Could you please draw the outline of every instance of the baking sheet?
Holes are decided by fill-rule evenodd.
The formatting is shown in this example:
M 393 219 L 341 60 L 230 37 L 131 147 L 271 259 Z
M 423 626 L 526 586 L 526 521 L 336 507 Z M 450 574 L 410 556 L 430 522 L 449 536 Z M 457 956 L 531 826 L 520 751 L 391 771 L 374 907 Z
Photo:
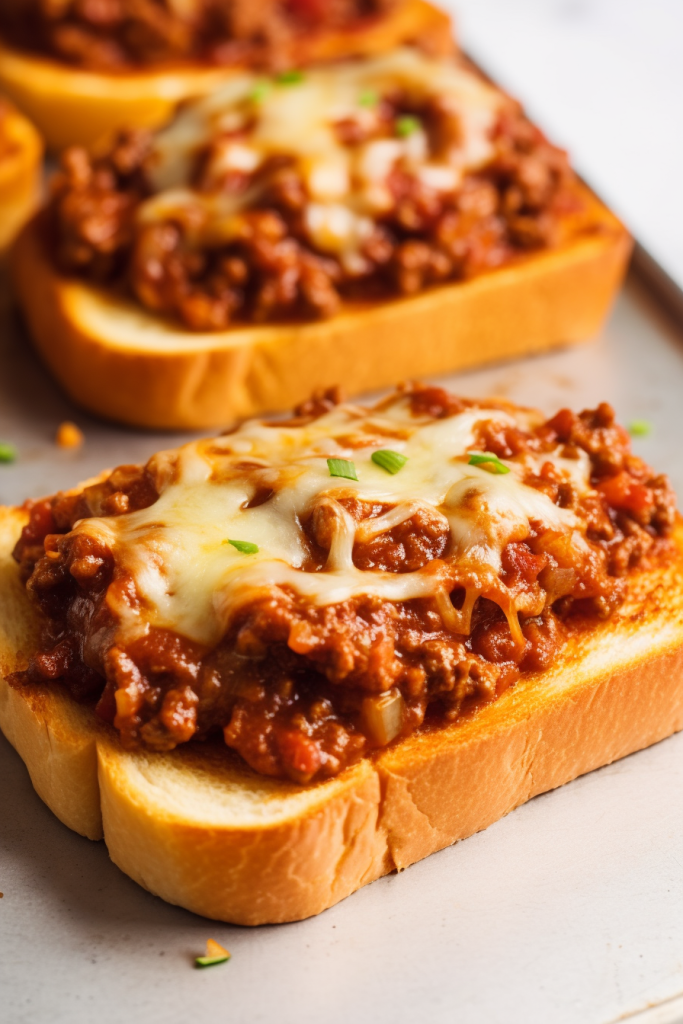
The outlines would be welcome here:
M 0 1017 L 14 1024 L 170 1024 L 198 1020 L 290 1024 L 361 1022 L 491 1024 L 607 1024 L 629 1014 L 639 1024 L 674 1024 L 683 1015 L 683 863 L 683 734 L 535 799 L 486 831 L 396 875 L 380 880 L 315 919 L 302 923 L 249 930 L 206 921 L 147 894 L 110 864 L 104 845 L 80 838 L 57 822 L 34 794 L 20 759 L 0 737 L 0 979 Z M 683 337 L 637 277 L 631 276 L 602 337 L 593 343 L 547 356 L 442 380 L 464 394 L 499 394 L 552 412 L 565 403 L 579 408 L 606 399 L 614 403 L 622 421 L 647 418 L 653 425 L 652 436 L 635 441 L 637 451 L 669 474 L 683 495 Z M 94 421 L 70 406 L 37 363 L 5 299 L 0 317 L 0 439 L 17 444 L 19 461 L 0 468 L 0 499 L 9 503 L 71 485 L 107 465 L 143 459 L 158 447 L 178 443 L 179 435 L 140 434 Z M 85 429 L 86 445 L 79 453 L 58 451 L 52 443 L 56 426 L 68 417 Z M 234 954 L 230 963 L 200 973 L 191 966 L 209 936 L 224 944 Z

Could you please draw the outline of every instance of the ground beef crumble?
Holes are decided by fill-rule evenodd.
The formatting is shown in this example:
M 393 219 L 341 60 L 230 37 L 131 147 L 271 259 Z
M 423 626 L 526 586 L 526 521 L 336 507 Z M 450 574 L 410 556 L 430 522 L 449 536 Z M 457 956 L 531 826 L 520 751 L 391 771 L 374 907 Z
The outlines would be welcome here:
M 0 14 L 0 30 L 17 44 L 76 66 L 105 72 L 182 60 L 199 60 L 217 65 L 286 66 L 296 40 L 307 34 L 347 28 L 384 14 L 401 0 L 195 0 L 179 4 L 169 0 L 4 0 Z
M 517 107 L 508 107 L 493 128 L 493 157 L 478 171 L 466 174 L 456 193 L 439 192 L 396 166 L 387 180 L 392 206 L 374 219 L 373 233 L 361 244 L 362 269 L 348 267 L 343 260 L 315 248 L 307 231 L 305 213 L 310 197 L 295 159 L 284 153 L 269 157 L 252 176 L 222 169 L 221 151 L 227 140 L 221 136 L 197 156 L 193 187 L 200 193 L 242 195 L 248 187 L 260 196 L 239 215 L 235 241 L 216 247 L 202 246 L 189 236 L 187 226 L 172 218 L 145 222 L 136 217 L 141 204 L 152 192 L 148 174 L 152 137 L 144 132 L 123 132 L 107 155 L 94 159 L 78 147 L 65 151 L 46 215 L 51 247 L 61 270 L 125 289 L 149 310 L 178 320 L 193 331 L 221 330 L 233 323 L 325 318 L 334 315 L 342 301 L 380 301 L 399 295 L 411 295 L 444 282 L 466 279 L 558 242 L 563 219 L 581 206 L 566 154 L 551 144 Z M 423 124 L 437 153 L 447 117 L 436 99 L 415 110 L 404 96 L 383 99 L 374 130 L 379 138 L 390 138 L 407 110 Z
M 615 423 L 612 407 L 603 404 L 577 415 L 566 409 L 532 429 L 501 425 L 493 420 L 480 422 L 476 448 L 528 465 L 525 481 L 561 507 L 572 509 L 585 525 L 585 543 L 577 546 L 566 533 L 533 528 L 527 540 L 508 543 L 503 551 L 501 581 L 512 593 L 525 595 L 529 613 L 520 617 L 523 642 L 516 645 L 500 606 L 484 593 L 475 603 L 468 635 L 451 632 L 431 598 L 394 603 L 367 596 L 326 607 L 312 606 L 285 587 L 242 607 L 225 637 L 210 651 L 170 631 L 155 629 L 124 648 L 105 640 L 121 608 L 135 609 L 139 603 L 131 578 L 118 571 L 105 542 L 70 531 L 77 520 L 100 515 L 116 516 L 152 505 L 157 497 L 158 465 L 123 466 L 78 494 L 63 494 L 28 504 L 30 518 L 14 551 L 30 595 L 45 616 L 44 640 L 25 677 L 34 681 L 61 681 L 77 699 L 95 702 L 98 715 L 116 726 L 126 746 L 164 750 L 218 733 L 258 772 L 303 782 L 328 777 L 387 742 L 372 715 L 383 695 L 392 694 L 401 704 L 400 737 L 429 726 L 453 721 L 478 704 L 495 699 L 524 673 L 548 669 L 569 635 L 613 614 L 624 598 L 627 575 L 659 566 L 672 557 L 675 502 L 669 482 L 631 453 L 628 433 Z M 428 565 L 443 565 L 447 534 L 442 519 L 423 510 L 392 530 L 356 543 L 353 559 L 359 569 L 409 573 Z M 407 391 L 414 415 L 444 418 L 477 404 L 436 388 L 413 386 Z M 589 456 L 592 489 L 582 495 L 543 456 L 559 447 L 565 459 Z M 311 571 L 322 566 L 329 543 L 329 523 L 324 512 L 302 523 L 311 550 Z M 332 391 L 301 405 L 291 423 L 302 426 L 331 409 L 340 396 Z M 347 513 L 360 523 L 384 514 L 386 506 L 352 497 L 341 499 Z M 467 580 L 453 563 L 451 603 L 458 609 L 465 599 Z

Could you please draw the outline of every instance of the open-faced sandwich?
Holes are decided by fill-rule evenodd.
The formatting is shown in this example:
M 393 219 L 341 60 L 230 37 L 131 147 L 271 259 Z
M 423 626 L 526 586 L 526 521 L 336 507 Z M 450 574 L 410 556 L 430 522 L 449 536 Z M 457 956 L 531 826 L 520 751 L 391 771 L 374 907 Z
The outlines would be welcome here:
M 312 63 L 381 52 L 403 43 L 412 43 L 434 54 L 452 48 L 449 17 L 422 0 L 2 0 L 0 7 L 0 86 L 32 117 L 53 149 L 73 144 L 90 145 L 109 132 L 122 127 L 157 127 L 169 119 L 179 101 L 209 92 L 237 70 L 267 68 L 282 71 Z
M 509 403 L 460 399 L 435 387 L 412 386 L 369 409 L 320 395 L 283 422 L 251 420 L 222 436 L 157 454 L 144 466 L 121 467 L 78 489 L 1 512 L 0 549 L 0 725 L 28 766 L 35 788 L 63 822 L 90 838 L 104 837 L 114 862 L 148 890 L 203 915 L 246 924 L 292 920 L 315 914 L 371 881 L 485 827 L 527 799 L 683 728 L 683 589 L 681 537 L 670 484 L 634 455 L 608 404 L 577 415 L 564 408 L 551 419 Z
M 41 140 L 36 130 L 13 106 L 0 96 L 0 256 L 4 256 L 9 245 L 22 225 L 30 216 L 40 199 L 43 148 Z
M 69 394 L 90 411 L 135 425 L 168 428 L 211 426 L 301 400 L 314 389 L 343 380 L 350 392 L 385 386 L 399 378 L 454 369 L 591 337 L 599 328 L 624 271 L 631 243 L 621 223 L 576 179 L 563 152 L 550 144 L 516 104 L 460 56 L 430 59 L 415 48 L 400 48 L 383 55 L 278 77 L 238 74 L 211 95 L 185 108 L 161 133 L 127 132 L 97 158 L 78 148 L 66 151 L 45 212 L 24 232 L 15 252 L 15 282 L 32 334 L 43 357 Z

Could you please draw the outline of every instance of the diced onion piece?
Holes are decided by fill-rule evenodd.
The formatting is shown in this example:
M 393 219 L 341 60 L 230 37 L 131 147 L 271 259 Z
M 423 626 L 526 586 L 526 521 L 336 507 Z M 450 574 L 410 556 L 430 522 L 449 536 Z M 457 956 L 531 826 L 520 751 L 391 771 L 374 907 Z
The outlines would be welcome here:
M 407 136 L 403 141 L 403 154 L 408 163 L 414 165 L 421 165 L 427 158 L 429 149 L 427 136 L 421 129 Z
M 371 266 L 366 258 L 357 252 L 351 251 L 342 252 L 339 258 L 343 268 L 348 275 L 354 277 L 361 277 L 369 272 Z
M 346 206 L 338 203 L 311 203 L 306 207 L 305 216 L 306 228 L 311 239 L 315 246 L 324 252 L 339 254 L 356 253 L 373 231 L 372 220 L 359 216 Z
M 249 174 L 257 168 L 261 162 L 261 154 L 254 148 L 238 142 L 231 142 L 223 147 L 216 162 L 216 170 L 237 171 Z
M 373 743 L 379 746 L 385 746 L 398 736 L 402 729 L 404 708 L 404 700 L 399 690 L 393 689 L 381 695 L 369 697 L 364 699 L 361 706 L 361 726 L 364 732 Z
M 458 187 L 462 178 L 462 174 L 458 169 L 449 166 L 432 163 L 427 163 L 418 169 L 417 175 L 422 184 L 438 192 L 454 192 Z
M 457 152 L 453 155 L 461 167 L 475 168 L 485 163 L 492 157 L 493 147 L 490 136 L 495 117 L 493 110 L 486 104 L 475 106 L 474 104 L 470 106 L 462 105 L 459 110 L 462 130 L 462 140 Z
M 369 142 L 360 148 L 356 169 L 359 177 L 369 183 L 384 182 L 394 164 L 403 154 L 404 148 L 401 141 L 390 139 L 381 139 Z
M 317 156 L 306 162 L 306 181 L 310 195 L 317 200 L 331 200 L 340 199 L 347 195 L 350 189 L 348 166 L 344 160 L 333 160 L 321 161 Z
M 578 574 L 574 569 L 549 565 L 542 570 L 539 576 L 539 581 L 546 592 L 545 604 L 549 606 L 561 597 L 571 594 L 578 579 Z

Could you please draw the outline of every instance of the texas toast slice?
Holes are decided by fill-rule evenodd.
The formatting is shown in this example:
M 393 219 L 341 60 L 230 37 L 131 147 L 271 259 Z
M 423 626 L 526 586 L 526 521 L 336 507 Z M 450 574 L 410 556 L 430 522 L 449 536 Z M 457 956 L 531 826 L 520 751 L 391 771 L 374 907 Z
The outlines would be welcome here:
M 532 797 L 658 741 L 683 727 L 683 537 L 677 528 L 680 556 L 668 568 L 631 578 L 628 598 L 618 613 L 567 647 L 550 671 L 529 675 L 491 704 L 451 726 L 410 737 L 373 758 L 365 758 L 331 780 L 305 787 L 255 774 L 221 744 L 188 744 L 167 754 L 124 751 L 114 730 L 56 686 L 10 685 L 4 677 L 25 666 L 37 640 L 37 621 L 10 553 L 27 518 L 21 509 L 0 510 L 0 727 L 26 763 L 36 791 L 63 823 L 90 839 L 105 838 L 113 862 L 145 888 L 170 902 L 212 918 L 248 925 L 299 920 L 322 911 L 383 874 L 403 868 L 486 827 Z

